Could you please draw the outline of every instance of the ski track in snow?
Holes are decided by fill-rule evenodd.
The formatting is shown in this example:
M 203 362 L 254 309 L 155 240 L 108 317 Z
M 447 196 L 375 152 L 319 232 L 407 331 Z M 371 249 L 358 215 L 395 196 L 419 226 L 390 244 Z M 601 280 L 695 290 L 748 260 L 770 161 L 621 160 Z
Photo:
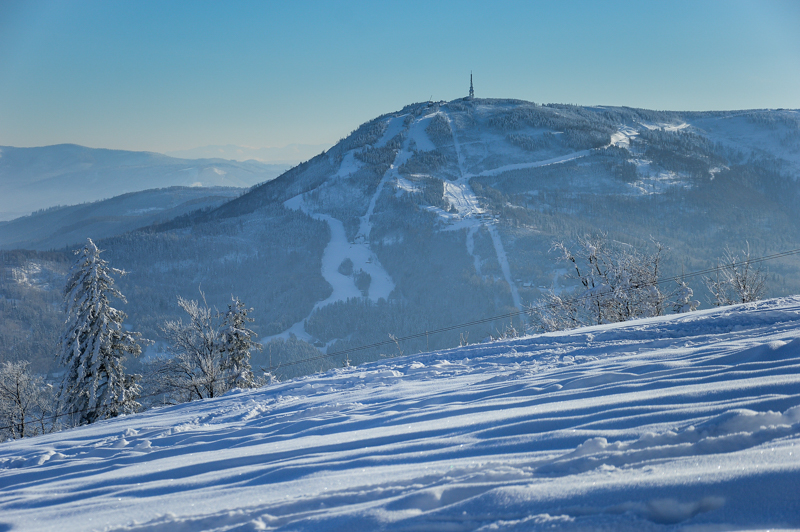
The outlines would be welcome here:
M 371 219 L 377 202 L 382 194 L 387 182 L 404 180 L 396 170 L 412 155 L 409 145 L 411 138 L 416 142 L 417 149 L 430 150 L 433 146 L 424 131 L 433 115 L 432 114 L 412 123 L 408 131 L 402 147 L 398 152 L 393 163 L 383 176 L 370 200 L 366 213 L 361 218 L 358 231 L 353 242 L 348 242 L 342 222 L 326 214 L 311 212 L 305 204 L 301 194 L 284 202 L 286 207 L 295 210 L 302 210 L 311 216 L 328 224 L 331 231 L 331 239 L 323 252 L 322 265 L 322 276 L 331 286 L 333 291 L 329 297 L 315 304 L 314 310 L 338 301 L 345 301 L 350 298 L 361 298 L 362 294 L 355 285 L 352 277 L 341 274 L 338 270 L 340 264 L 347 258 L 351 258 L 355 269 L 360 269 L 371 275 L 371 282 L 367 296 L 375 303 L 381 298 L 387 299 L 396 286 L 393 281 L 369 246 L 369 239 L 372 226 Z M 403 130 L 407 114 L 391 117 L 381 138 L 375 143 L 375 147 L 382 147 Z M 274 338 L 288 338 L 291 333 L 306 341 L 313 341 L 313 337 L 306 332 L 304 326 L 305 318 L 278 335 L 262 338 L 263 343 Z M 333 177 L 338 178 L 344 177 L 358 170 L 360 163 L 350 151 L 344 156 L 339 169 Z
M 473 218 L 484 214 L 485 210 L 481 207 L 477 198 L 469 185 L 462 182 L 454 182 L 444 181 L 444 197 L 448 202 L 456 207 L 458 214 L 461 218 Z
M 346 177 L 360 169 L 362 165 L 362 163 L 354 157 L 355 150 L 350 150 L 344 156 L 339 169 L 335 175 L 334 173 L 334 178 L 339 178 Z
M 496 176 L 509 171 L 541 167 L 559 164 L 585 157 L 591 154 L 594 150 L 581 150 L 561 156 L 545 160 L 511 164 L 483 171 L 475 175 L 478 176 Z M 629 148 L 631 139 L 638 136 L 638 131 L 632 127 L 628 126 L 621 126 L 618 131 L 611 135 L 609 146 L 616 146 Z M 678 125 L 662 125 L 666 131 L 677 131 L 689 127 L 686 123 Z M 645 128 L 652 129 L 660 126 L 650 126 L 642 124 Z M 467 177 L 474 177 L 471 174 Z
M 641 122 L 641 125 L 649 130 L 662 129 L 665 131 L 676 132 L 691 126 L 688 123 L 672 124 L 667 123 L 651 124 Z
M 399 133 L 401 132 L 404 126 L 404 122 L 407 115 L 404 114 L 392 117 L 389 121 L 385 130 L 381 138 L 375 143 L 375 147 L 383 147 L 393 138 Z
M 467 232 L 466 241 L 466 245 L 468 254 L 472 256 L 475 269 L 478 276 L 482 276 L 481 269 L 481 261 L 479 256 L 475 253 L 474 246 L 474 237 L 480 227 L 476 225 L 469 228 Z
M 424 116 L 414 122 L 409 131 L 409 139 L 414 141 L 418 151 L 431 151 L 436 149 L 436 147 L 427 135 L 426 130 L 430 123 L 430 122 L 438 113 L 438 111 Z
M 317 303 L 314 308 L 320 308 L 337 301 L 345 301 L 349 298 L 359 298 L 363 295 L 355 285 L 352 278 L 339 273 L 338 267 L 346 258 L 350 258 L 354 265 L 354 269 L 362 269 L 370 275 L 372 279 L 368 292 L 370 300 L 377 302 L 380 298 L 387 299 L 395 286 L 390 276 L 380 264 L 377 257 L 366 243 L 348 243 L 346 233 L 342 222 L 328 215 L 322 214 L 312 214 L 315 218 L 326 221 L 331 229 L 331 240 L 324 250 L 322 261 L 322 276 L 333 286 L 333 293 L 326 299 Z
M 0 444 L 0 530 L 148 530 L 271 530 L 288 531 L 367 530 L 484 531 L 493 530 L 666 530 L 795 529 L 799 527 L 800 443 L 800 296 L 745 305 L 401 357 L 315 375 L 251 391 L 235 391 L 223 397 L 157 409 L 55 434 Z
M 623 126 L 615 133 L 611 135 L 610 146 L 615 146 L 630 149 L 631 144 L 631 140 L 639 134 L 637 130 L 628 126 Z
M 512 279 L 510 268 L 504 247 L 503 247 L 497 227 L 493 224 L 489 224 L 487 227 L 491 236 L 497 256 L 503 275 L 510 286 L 513 303 L 516 308 L 520 310 L 524 310 L 521 301 L 516 284 Z M 525 314 L 523 313 L 518 317 L 525 323 Z

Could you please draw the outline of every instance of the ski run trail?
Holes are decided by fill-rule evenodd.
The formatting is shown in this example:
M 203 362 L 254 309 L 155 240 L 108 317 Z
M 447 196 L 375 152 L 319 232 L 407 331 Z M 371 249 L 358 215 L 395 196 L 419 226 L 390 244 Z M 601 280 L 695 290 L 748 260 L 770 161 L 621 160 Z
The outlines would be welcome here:
M 255 390 L 232 392 L 219 398 L 156 409 L 54 434 L 0 444 L 0 530 L 75 531 L 95 530 L 160 531 L 436 531 L 561 530 L 702 531 L 800 529 L 800 295 L 750 304 L 463 347 L 445 351 L 404 356 L 301 378 Z

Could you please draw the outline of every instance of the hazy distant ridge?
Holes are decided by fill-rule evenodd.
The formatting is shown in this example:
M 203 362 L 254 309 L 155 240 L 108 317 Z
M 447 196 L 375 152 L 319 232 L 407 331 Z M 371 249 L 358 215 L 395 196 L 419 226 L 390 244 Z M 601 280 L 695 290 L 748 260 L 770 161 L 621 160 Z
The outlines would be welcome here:
M 46 250 L 78 246 L 88 237 L 97 240 L 110 237 L 143 227 L 164 222 L 199 209 L 212 209 L 241 194 L 242 189 L 231 187 L 170 187 L 123 194 L 110 199 L 76 205 L 50 208 L 9 221 L 0 222 L 0 249 L 23 249 Z
M 254 160 L 265 163 L 294 165 L 298 163 L 309 159 L 323 151 L 330 148 L 330 144 L 292 144 L 281 147 L 270 147 L 256 148 L 229 144 L 227 145 L 211 145 L 183 150 L 168 151 L 164 153 L 171 157 L 192 159 L 211 158 L 219 158 L 238 161 Z
M 0 220 L 9 220 L 42 209 L 60 205 L 71 205 L 114 197 L 126 193 L 173 186 L 198 186 L 247 187 L 273 179 L 290 167 L 285 164 L 265 164 L 254 160 L 242 162 L 219 159 L 186 160 L 155 153 L 89 148 L 71 144 L 63 144 L 43 147 L 23 148 L 0 146 Z

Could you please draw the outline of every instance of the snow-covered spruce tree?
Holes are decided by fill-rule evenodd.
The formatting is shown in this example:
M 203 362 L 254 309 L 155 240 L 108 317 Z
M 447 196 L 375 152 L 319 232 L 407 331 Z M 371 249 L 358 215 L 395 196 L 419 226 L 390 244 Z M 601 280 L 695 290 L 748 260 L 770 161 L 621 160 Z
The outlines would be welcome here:
M 251 351 L 260 350 L 264 347 L 258 342 L 255 332 L 247 328 L 247 323 L 255 321 L 247 315 L 254 310 L 248 309 L 240 299 L 233 297 L 222 323 L 221 336 L 223 348 L 226 354 L 223 363 L 228 389 L 237 388 L 252 388 L 262 384 L 255 376 L 252 370 L 250 362 Z
M 722 259 L 718 263 L 718 267 L 713 277 L 706 277 L 704 281 L 711 294 L 710 302 L 716 306 L 721 306 L 758 301 L 763 297 L 766 291 L 766 276 L 761 268 L 753 265 L 750 255 L 749 242 L 741 255 L 733 253 L 730 249 L 726 248 Z
M 123 322 L 127 317 L 125 313 L 112 307 L 108 298 L 114 297 L 126 303 L 125 297 L 114 287 L 113 274 L 124 275 L 124 271 L 109 267 L 108 262 L 100 258 L 100 251 L 90 238 L 82 249 L 74 251 L 78 257 L 71 269 L 64 292 L 65 298 L 66 325 L 58 357 L 60 365 L 64 368 L 64 375 L 58 394 L 58 398 L 62 411 L 76 424 L 86 424 L 99 420 L 137 411 L 141 407 L 136 400 L 140 392 L 139 375 L 126 375 L 123 363 L 127 354 L 140 356 L 139 334 L 123 330 Z
M 243 388 L 261 386 L 261 381 L 254 376 L 250 364 L 250 351 L 261 347 L 255 340 L 255 333 L 246 327 L 251 318 L 246 317 L 249 311 L 239 299 L 234 298 L 227 313 L 223 314 L 209 307 L 202 292 L 203 299 L 201 303 L 178 296 L 178 304 L 188 315 L 188 320 L 185 324 L 182 319 L 166 321 L 161 328 L 163 336 L 167 342 L 167 355 L 154 361 L 154 392 L 163 394 L 170 403 L 177 403 L 219 396 L 236 387 Z
M 529 309 L 534 327 L 546 331 L 563 330 L 584 326 L 619 322 L 663 314 L 669 294 L 664 294 L 659 288 L 660 267 L 664 248 L 655 241 L 655 253 L 642 253 L 628 246 L 608 244 L 605 235 L 578 239 L 578 250 L 574 253 L 562 242 L 554 243 L 553 249 L 559 252 L 558 261 L 568 263 L 575 272 L 567 277 L 577 280 L 580 285 L 573 291 L 563 296 L 551 291 Z

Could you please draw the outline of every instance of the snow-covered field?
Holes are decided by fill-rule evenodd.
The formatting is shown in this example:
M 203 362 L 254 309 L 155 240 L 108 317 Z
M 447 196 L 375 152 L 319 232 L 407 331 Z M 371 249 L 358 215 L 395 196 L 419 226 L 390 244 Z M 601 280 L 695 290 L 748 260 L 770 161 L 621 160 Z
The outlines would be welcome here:
M 427 531 L 568 529 L 647 530 L 722 530 L 799 528 L 800 516 L 800 296 L 741 306 L 394 358 L 205 401 L 164 408 L 64 432 L 0 445 L 0 530 L 423 530 Z

